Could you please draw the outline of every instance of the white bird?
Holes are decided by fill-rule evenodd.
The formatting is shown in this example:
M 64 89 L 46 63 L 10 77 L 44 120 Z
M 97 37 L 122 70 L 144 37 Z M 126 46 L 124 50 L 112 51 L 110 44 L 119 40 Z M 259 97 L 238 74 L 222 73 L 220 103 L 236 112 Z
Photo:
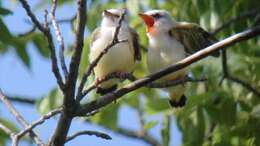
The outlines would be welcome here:
M 152 73 L 158 71 L 171 65 L 185 58 L 189 54 L 193 53 L 210 45 L 218 41 L 207 32 L 198 25 L 193 23 L 181 22 L 177 22 L 172 19 L 167 11 L 163 10 L 152 10 L 145 13 L 140 13 L 139 15 L 143 20 L 146 26 L 147 34 L 149 41 L 149 47 L 148 51 L 147 62 L 148 70 Z M 186 98 L 184 94 L 185 90 L 185 85 L 179 85 L 174 87 L 167 88 L 163 89 L 168 92 L 170 98 L 169 102 L 172 107 L 180 107 L 185 106 Z M 159 80 L 160 81 L 176 80 L 185 77 L 187 73 L 187 69 L 185 68 L 178 71 L 168 75 Z M 218 52 L 212 55 L 218 55 Z
M 95 67 L 94 70 L 95 79 L 97 82 L 101 80 L 111 73 L 118 73 L 120 74 L 129 73 L 133 71 L 136 61 L 141 59 L 141 55 L 139 49 L 138 36 L 136 32 L 128 26 L 127 17 L 124 17 L 122 21 L 120 29 L 118 35 L 118 40 L 127 40 L 126 42 L 122 42 L 117 44 L 108 50 L 108 51 L 101 59 Z M 94 61 L 105 48 L 113 39 L 116 28 L 119 24 L 120 17 L 125 11 L 125 9 L 109 9 L 103 11 L 102 16 L 101 26 L 95 29 L 91 36 L 89 57 L 90 63 Z M 107 81 L 100 84 L 97 89 L 97 93 L 104 94 L 115 90 L 119 81 L 118 79 L 111 79 Z

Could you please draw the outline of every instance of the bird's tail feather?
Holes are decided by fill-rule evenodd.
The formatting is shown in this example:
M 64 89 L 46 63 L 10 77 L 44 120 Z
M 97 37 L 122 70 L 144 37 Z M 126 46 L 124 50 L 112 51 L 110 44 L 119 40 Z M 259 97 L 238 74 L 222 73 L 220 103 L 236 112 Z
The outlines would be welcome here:
M 101 95 L 107 94 L 107 93 L 115 91 L 117 89 L 117 85 L 114 85 L 108 88 L 104 88 L 98 87 L 96 91 L 96 93 L 100 94 Z
M 174 108 L 183 107 L 185 104 L 187 99 L 185 95 L 183 95 L 178 99 L 180 100 L 173 100 L 173 98 L 170 98 L 169 101 L 170 106 Z

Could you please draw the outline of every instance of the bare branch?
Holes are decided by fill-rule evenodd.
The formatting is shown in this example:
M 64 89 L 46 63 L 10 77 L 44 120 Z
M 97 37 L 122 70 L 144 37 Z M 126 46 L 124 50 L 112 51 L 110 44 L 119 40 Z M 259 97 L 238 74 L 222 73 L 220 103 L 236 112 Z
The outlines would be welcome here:
M 100 138 L 108 140 L 109 140 L 113 139 L 108 135 L 104 133 L 96 131 L 92 131 L 86 130 L 84 131 L 80 131 L 75 133 L 70 136 L 67 137 L 66 142 L 68 142 L 74 139 L 79 136 L 84 135 L 88 135 L 92 136 L 93 135 Z
M 260 98 L 260 93 L 257 89 L 253 87 L 248 83 L 238 78 L 233 75 L 230 74 L 228 70 L 227 58 L 226 51 L 223 50 L 222 53 L 222 62 L 223 74 L 222 78 L 220 82 L 221 85 L 224 79 L 227 79 L 238 84 L 239 84 L 245 88 L 249 91 L 253 93 L 254 94 L 259 98 Z
M 109 74 L 105 77 L 102 79 L 97 83 L 96 82 L 91 85 L 85 90 L 82 92 L 82 96 L 78 99 L 77 97 L 76 101 L 78 102 L 91 91 L 94 89 L 96 89 L 100 84 L 109 80 L 115 78 L 123 80 L 127 79 L 127 80 L 131 81 L 135 81 L 137 78 L 130 73 L 125 73 L 124 76 L 120 75 L 119 75 L 116 73 L 113 73 Z M 182 84 L 184 84 L 188 82 L 202 82 L 207 80 L 206 78 L 196 79 L 186 76 L 185 77 L 180 79 L 168 81 L 164 81 L 152 83 L 150 83 L 145 87 L 152 88 L 165 88 L 175 86 Z
M 144 134 L 139 132 L 133 131 L 123 128 L 120 128 L 119 126 L 115 132 L 125 136 L 141 140 L 153 146 L 162 146 L 156 139 L 151 136 L 147 134 Z
M 147 86 L 147 87 L 152 88 L 165 88 L 175 86 L 182 84 L 184 84 L 188 82 L 203 82 L 207 80 L 206 78 L 196 79 L 192 78 L 188 76 L 184 76 L 186 77 L 175 80 L 168 81 L 158 82 L 149 83 Z
M 63 108 L 60 108 L 53 110 L 42 116 L 37 120 L 33 122 L 31 123 L 33 124 L 28 125 L 27 128 L 26 128 L 15 135 L 18 137 L 18 139 L 22 137 L 27 133 L 33 129 L 37 126 L 43 123 L 48 119 L 49 119 L 54 116 L 60 113 L 61 113 L 62 109 Z
M 259 26 L 247 30 L 243 32 L 234 35 L 219 42 L 212 45 L 189 56 L 175 64 L 168 67 L 157 72 L 137 80 L 127 85 L 122 88 L 115 91 L 111 93 L 109 93 L 93 101 L 83 105 L 81 107 L 76 114 L 76 115 L 81 116 L 92 111 L 97 110 L 119 98 L 124 95 L 130 92 L 146 85 L 164 76 L 177 71 L 183 68 L 204 58 L 209 55 L 213 52 L 218 51 L 224 48 L 226 49 L 227 47 L 232 45 L 238 42 L 252 38 L 260 34 L 260 26 Z
M 5 105 L 10 112 L 16 119 L 24 128 L 28 127 L 29 124 L 25 121 L 25 120 L 17 111 L 14 107 L 8 100 L 4 95 L 1 90 L 0 88 L 0 99 Z M 38 137 L 36 133 L 31 130 L 29 133 L 30 133 L 30 137 L 36 142 L 36 144 L 40 145 L 44 145 L 44 144 L 40 138 Z
M 225 28 L 226 28 L 233 23 L 237 22 L 238 21 L 242 21 L 240 20 L 246 19 L 250 17 L 255 16 L 259 13 L 260 13 L 260 8 L 258 8 L 244 12 L 237 16 L 235 16 L 231 18 L 227 21 L 222 24 L 212 31 L 212 34 L 216 34 Z
M 26 10 L 27 14 L 31 19 L 31 20 L 34 24 L 46 37 L 48 41 L 48 48 L 50 49 L 51 55 L 52 66 L 52 70 L 57 80 L 57 82 L 60 88 L 63 90 L 64 86 L 64 84 L 62 80 L 61 73 L 60 75 L 59 69 L 57 64 L 57 60 L 56 56 L 55 49 L 53 41 L 52 36 L 48 27 L 47 15 L 47 11 L 45 17 L 45 27 L 38 21 L 36 17 L 31 10 L 31 9 L 29 5 L 26 0 L 19 0 L 21 3 L 24 9 Z
M 250 85 L 250 84 L 244 81 L 239 79 L 236 77 L 229 75 L 227 79 L 228 79 L 241 85 L 245 88 L 250 91 L 254 94 L 259 98 L 260 98 L 260 94 L 259 90 L 258 90 Z
M 60 48 L 59 54 L 61 65 L 62 70 L 66 80 L 67 80 L 68 76 L 68 71 L 65 63 L 64 56 L 64 40 L 61 33 L 58 23 L 56 21 L 55 15 L 57 4 L 57 0 L 53 0 L 53 3 L 50 15 L 51 15 L 51 18 L 52 24 L 54 28 L 56 35 L 57 40 L 59 44 Z
M 22 97 L 16 97 L 6 96 L 7 99 L 11 101 L 20 103 L 31 104 L 32 105 L 36 103 L 36 100 L 35 99 L 31 99 Z
M 72 18 L 67 18 L 56 20 L 57 24 L 67 23 L 71 23 L 76 19 L 76 15 L 74 16 L 70 17 Z M 32 28 L 31 28 L 27 31 L 16 35 L 19 37 L 23 37 L 28 35 L 34 32 L 35 32 L 35 31 L 37 27 L 33 24 Z M 48 21 L 48 24 L 52 24 L 51 20 L 49 23 Z M 43 23 L 40 24 L 43 25 Z
M 120 75 L 119 75 L 116 73 L 110 73 L 112 74 L 108 74 L 106 77 L 102 78 L 99 82 L 96 82 L 91 85 L 85 90 L 83 91 L 81 96 L 77 98 L 76 99 L 77 102 L 81 102 L 79 101 L 91 91 L 96 88 L 102 83 L 114 78 L 123 79 L 127 79 L 131 81 L 133 81 L 137 79 L 130 73 L 125 73 L 124 76 Z
M 0 124 L 0 129 L 5 132 L 5 133 L 11 137 L 12 137 L 13 133 L 12 130 L 7 127 L 1 123 Z
M 79 0 L 77 1 L 78 7 L 77 14 L 76 35 L 76 40 L 75 45 L 74 52 L 72 56 L 70 64 L 69 69 L 68 79 L 66 80 L 65 89 L 63 92 L 64 96 L 63 104 L 64 108 L 64 109 L 60 117 L 55 131 L 50 141 L 50 143 L 56 146 L 63 146 L 66 140 L 67 135 L 75 112 L 78 106 L 75 101 L 75 88 L 77 80 L 78 75 L 78 71 L 83 47 L 85 27 L 87 19 L 86 11 L 87 9 L 87 1 L 85 0 Z
M 82 95 L 82 91 L 89 75 L 90 75 L 94 68 L 96 66 L 103 56 L 104 55 L 108 52 L 108 50 L 114 46 L 115 45 L 119 43 L 121 43 L 126 41 L 128 40 L 118 40 L 118 34 L 120 30 L 122 22 L 126 14 L 126 10 L 120 17 L 118 24 L 118 25 L 115 30 L 113 37 L 113 38 L 110 44 L 107 45 L 104 49 L 98 56 L 88 67 L 85 73 L 84 74 L 81 82 L 78 89 L 77 99 L 81 99 Z

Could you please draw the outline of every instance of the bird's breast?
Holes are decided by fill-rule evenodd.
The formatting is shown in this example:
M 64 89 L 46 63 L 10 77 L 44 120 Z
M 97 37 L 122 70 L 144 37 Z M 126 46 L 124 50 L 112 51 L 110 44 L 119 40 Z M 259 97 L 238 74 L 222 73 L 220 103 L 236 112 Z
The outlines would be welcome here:
M 174 39 L 167 36 L 162 36 L 153 37 L 149 37 L 149 46 L 147 60 L 147 65 L 150 72 L 155 72 L 167 67 L 185 58 L 185 52 L 184 47 L 181 43 Z

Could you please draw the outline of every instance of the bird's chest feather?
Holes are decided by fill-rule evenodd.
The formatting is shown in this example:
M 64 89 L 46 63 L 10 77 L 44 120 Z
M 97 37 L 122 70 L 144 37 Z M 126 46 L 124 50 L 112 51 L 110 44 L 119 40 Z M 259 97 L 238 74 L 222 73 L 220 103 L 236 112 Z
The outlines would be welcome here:
M 185 58 L 185 51 L 183 45 L 179 42 L 173 38 L 169 37 L 170 36 L 160 35 L 162 36 L 150 37 L 149 38 L 149 45 L 147 63 L 148 67 L 150 71 L 150 72 L 154 72 L 166 67 L 167 67 Z

